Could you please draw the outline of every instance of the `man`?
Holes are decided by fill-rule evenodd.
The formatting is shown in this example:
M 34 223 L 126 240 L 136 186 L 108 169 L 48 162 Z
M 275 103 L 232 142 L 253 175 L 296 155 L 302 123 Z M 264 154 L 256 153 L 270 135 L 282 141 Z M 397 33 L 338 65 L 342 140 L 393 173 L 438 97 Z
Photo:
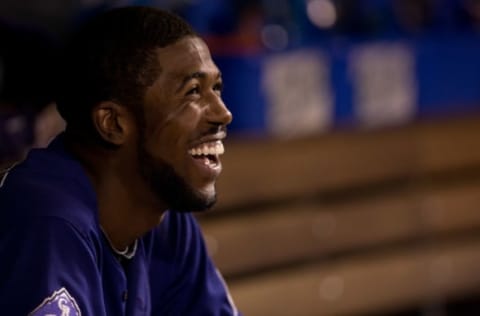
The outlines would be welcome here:
M 131 7 L 113 10 L 91 20 L 74 35 L 65 51 L 59 81 L 58 109 L 67 123 L 66 132 L 54 141 L 48 149 L 31 151 L 26 161 L 10 170 L 0 190 L 0 310 L 5 315 L 189 315 L 238 315 L 222 279 L 207 254 L 199 227 L 190 212 L 206 210 L 215 203 L 215 181 L 221 170 L 220 156 L 223 152 L 223 140 L 232 116 L 221 99 L 222 79 L 205 44 L 182 19 L 172 14 L 151 8 Z

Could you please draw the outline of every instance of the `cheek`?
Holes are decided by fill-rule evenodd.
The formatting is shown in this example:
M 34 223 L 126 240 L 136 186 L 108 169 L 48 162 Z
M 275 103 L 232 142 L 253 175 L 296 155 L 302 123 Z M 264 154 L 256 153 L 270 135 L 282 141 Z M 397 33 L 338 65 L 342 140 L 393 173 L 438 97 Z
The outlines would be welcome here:
M 183 175 L 187 175 L 190 156 L 188 152 L 191 141 L 200 135 L 199 125 L 202 114 L 201 106 L 194 103 L 190 103 L 180 106 L 181 111 L 174 112 L 170 115 L 163 113 L 163 118 L 165 115 L 169 116 L 167 120 L 158 119 L 147 122 L 147 127 L 145 135 L 145 140 L 146 148 L 151 155 L 157 159 L 160 159 L 168 163 L 175 168 L 177 172 Z M 162 117 L 158 112 L 156 117 Z
M 188 158 L 188 145 L 189 133 L 181 126 L 171 123 L 146 136 L 146 149 L 153 158 L 167 163 L 173 167 L 179 173 L 186 163 L 186 158 Z
M 178 133 L 170 132 L 166 130 L 161 133 L 152 134 L 148 140 L 148 145 L 147 150 L 151 153 L 153 157 L 163 160 L 171 164 L 178 160 L 182 155 L 184 151 L 183 146 L 184 140 Z

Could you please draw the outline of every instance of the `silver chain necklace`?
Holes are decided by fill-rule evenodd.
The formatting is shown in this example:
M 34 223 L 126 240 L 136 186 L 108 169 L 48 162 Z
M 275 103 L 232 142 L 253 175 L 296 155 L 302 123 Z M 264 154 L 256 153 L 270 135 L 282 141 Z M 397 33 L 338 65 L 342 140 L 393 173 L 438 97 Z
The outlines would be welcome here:
M 101 225 L 100 228 L 102 232 L 109 244 L 114 253 L 124 258 L 129 259 L 133 258 L 136 252 L 138 241 L 139 240 L 135 240 L 135 241 L 131 246 L 127 246 L 124 250 L 118 250 L 113 244 L 105 231 Z

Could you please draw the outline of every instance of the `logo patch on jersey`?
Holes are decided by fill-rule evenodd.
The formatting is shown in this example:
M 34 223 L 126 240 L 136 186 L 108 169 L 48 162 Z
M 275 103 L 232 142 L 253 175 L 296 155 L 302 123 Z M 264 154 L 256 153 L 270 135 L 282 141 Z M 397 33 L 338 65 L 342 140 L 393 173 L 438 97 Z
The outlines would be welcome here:
M 80 310 L 75 300 L 68 292 L 65 288 L 61 288 L 60 290 L 56 291 L 49 297 L 44 300 L 34 311 L 29 314 L 29 316 L 81 316 Z

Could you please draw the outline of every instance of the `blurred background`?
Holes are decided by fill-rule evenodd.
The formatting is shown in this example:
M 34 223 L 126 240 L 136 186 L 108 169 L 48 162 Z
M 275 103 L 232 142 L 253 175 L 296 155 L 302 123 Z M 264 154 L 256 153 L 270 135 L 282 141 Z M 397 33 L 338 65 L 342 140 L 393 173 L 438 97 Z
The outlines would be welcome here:
M 229 283 L 232 295 L 245 316 L 376 315 L 480 315 L 480 141 L 480 0 L 240 0 L 57 0 L 29 1 L 1 0 L 0 18 L 10 25 L 21 25 L 48 34 L 53 44 L 84 18 L 111 7 L 129 5 L 148 5 L 175 11 L 189 21 L 207 42 L 225 80 L 224 99 L 234 116 L 224 159 L 224 172 L 218 184 L 219 202 L 212 212 L 199 216 L 210 253 Z M 12 149 L 12 143 L 30 146 L 42 131 L 51 131 L 36 144 L 42 146 L 63 126 L 50 106 L 51 100 L 41 99 L 42 105 L 35 110 L 17 110 L 4 97 L 3 89 L 0 110 L 0 149 Z M 31 46 L 20 49 L 41 65 L 46 59 L 38 57 L 38 51 Z M 18 113 L 36 117 L 23 125 L 10 119 Z M 39 126 L 18 142 L 20 132 L 33 125 Z M 1 78 L 8 78 L 4 67 L 0 67 Z M 21 87 L 20 95 L 33 88 Z M 47 75 L 50 71 L 43 69 L 39 73 Z

